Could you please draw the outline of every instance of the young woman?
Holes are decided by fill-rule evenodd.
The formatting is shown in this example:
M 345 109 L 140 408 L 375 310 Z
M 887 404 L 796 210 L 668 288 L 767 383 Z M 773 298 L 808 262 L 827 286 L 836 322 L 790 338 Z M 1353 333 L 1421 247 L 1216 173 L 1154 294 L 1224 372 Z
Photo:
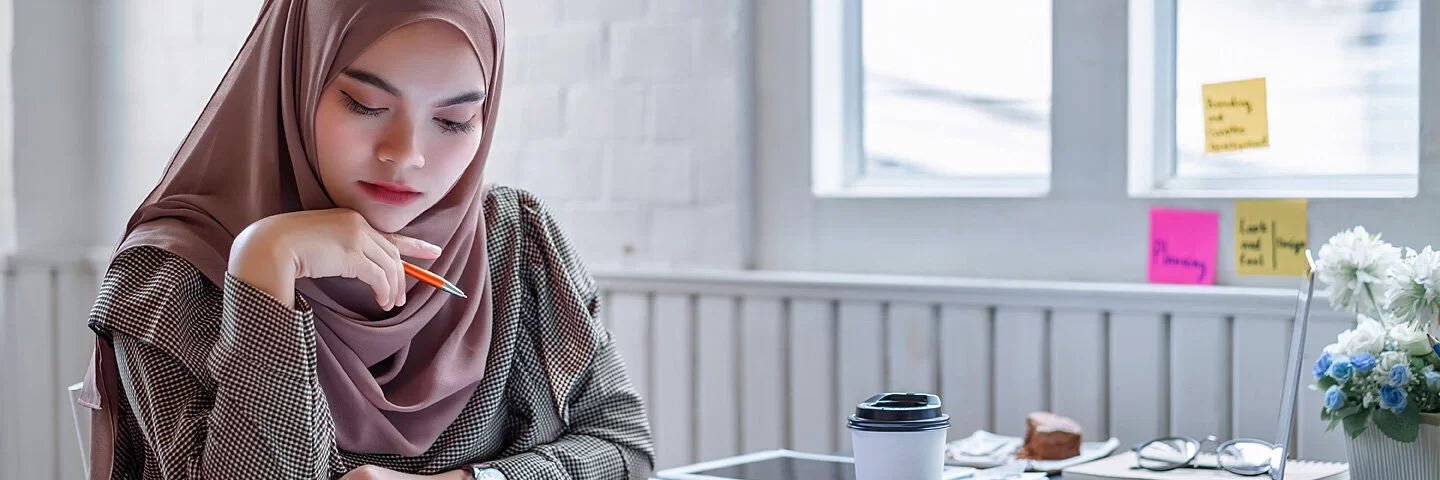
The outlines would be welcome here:
M 93 478 L 441 478 L 464 479 L 647 478 L 654 455 L 647 417 L 598 314 L 596 286 L 543 204 L 527 192 L 481 182 L 502 89 L 504 29 L 500 0 L 268 0 L 240 53 L 156 187 L 132 217 L 111 263 L 88 323 L 97 334 L 96 356 L 83 401 L 94 410 Z M 406 261 L 455 282 L 469 298 L 443 292 L 403 274 Z

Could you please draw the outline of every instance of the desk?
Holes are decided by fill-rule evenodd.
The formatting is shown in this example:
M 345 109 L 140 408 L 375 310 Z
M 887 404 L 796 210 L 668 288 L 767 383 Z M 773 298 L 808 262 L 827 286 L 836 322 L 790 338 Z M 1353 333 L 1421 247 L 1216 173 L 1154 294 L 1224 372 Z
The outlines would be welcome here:
M 667 468 L 665 472 L 658 472 L 651 480 L 658 480 L 659 473 L 666 473 L 667 478 L 732 478 L 746 480 L 853 480 L 853 461 L 847 452 L 832 454 L 815 454 L 781 449 L 760 451 L 682 466 Z M 955 467 L 948 467 L 947 478 L 961 480 L 972 477 L 955 477 L 973 472 L 981 474 L 986 471 Z M 1063 475 L 1049 477 L 1063 480 Z M 1040 478 L 1032 474 L 1031 479 Z

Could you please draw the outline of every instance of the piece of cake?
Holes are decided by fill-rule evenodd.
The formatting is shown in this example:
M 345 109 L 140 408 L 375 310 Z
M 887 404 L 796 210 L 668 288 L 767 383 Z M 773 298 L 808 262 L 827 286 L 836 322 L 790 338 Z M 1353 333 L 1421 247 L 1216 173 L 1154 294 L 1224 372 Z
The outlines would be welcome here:
M 1066 459 L 1079 455 L 1082 436 L 1082 430 L 1077 422 L 1069 418 L 1047 412 L 1037 412 L 1027 415 L 1027 428 L 1023 445 L 1017 453 L 1018 458 L 1037 460 L 1049 460 Z

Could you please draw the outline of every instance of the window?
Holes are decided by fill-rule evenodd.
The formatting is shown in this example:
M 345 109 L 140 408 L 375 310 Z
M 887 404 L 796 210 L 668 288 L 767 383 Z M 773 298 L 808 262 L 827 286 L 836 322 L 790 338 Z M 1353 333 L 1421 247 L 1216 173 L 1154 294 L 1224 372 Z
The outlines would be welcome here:
M 1131 11 L 1130 192 L 1138 196 L 1241 197 L 1403 197 L 1416 195 L 1419 154 L 1419 0 L 1132 0 Z M 1265 77 L 1270 147 L 1206 155 L 1201 85 Z
M 826 196 L 1041 196 L 1048 190 L 1050 166 L 1051 0 L 882 0 L 815 0 L 812 4 L 812 110 L 815 194 Z

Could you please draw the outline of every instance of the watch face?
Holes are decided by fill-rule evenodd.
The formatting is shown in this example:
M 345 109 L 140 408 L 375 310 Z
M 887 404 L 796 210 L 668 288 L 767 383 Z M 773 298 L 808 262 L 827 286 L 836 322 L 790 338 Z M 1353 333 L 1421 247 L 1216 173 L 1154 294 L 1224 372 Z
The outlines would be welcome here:
M 476 480 L 505 480 L 505 476 L 498 470 L 493 468 L 479 468 L 475 470 Z

